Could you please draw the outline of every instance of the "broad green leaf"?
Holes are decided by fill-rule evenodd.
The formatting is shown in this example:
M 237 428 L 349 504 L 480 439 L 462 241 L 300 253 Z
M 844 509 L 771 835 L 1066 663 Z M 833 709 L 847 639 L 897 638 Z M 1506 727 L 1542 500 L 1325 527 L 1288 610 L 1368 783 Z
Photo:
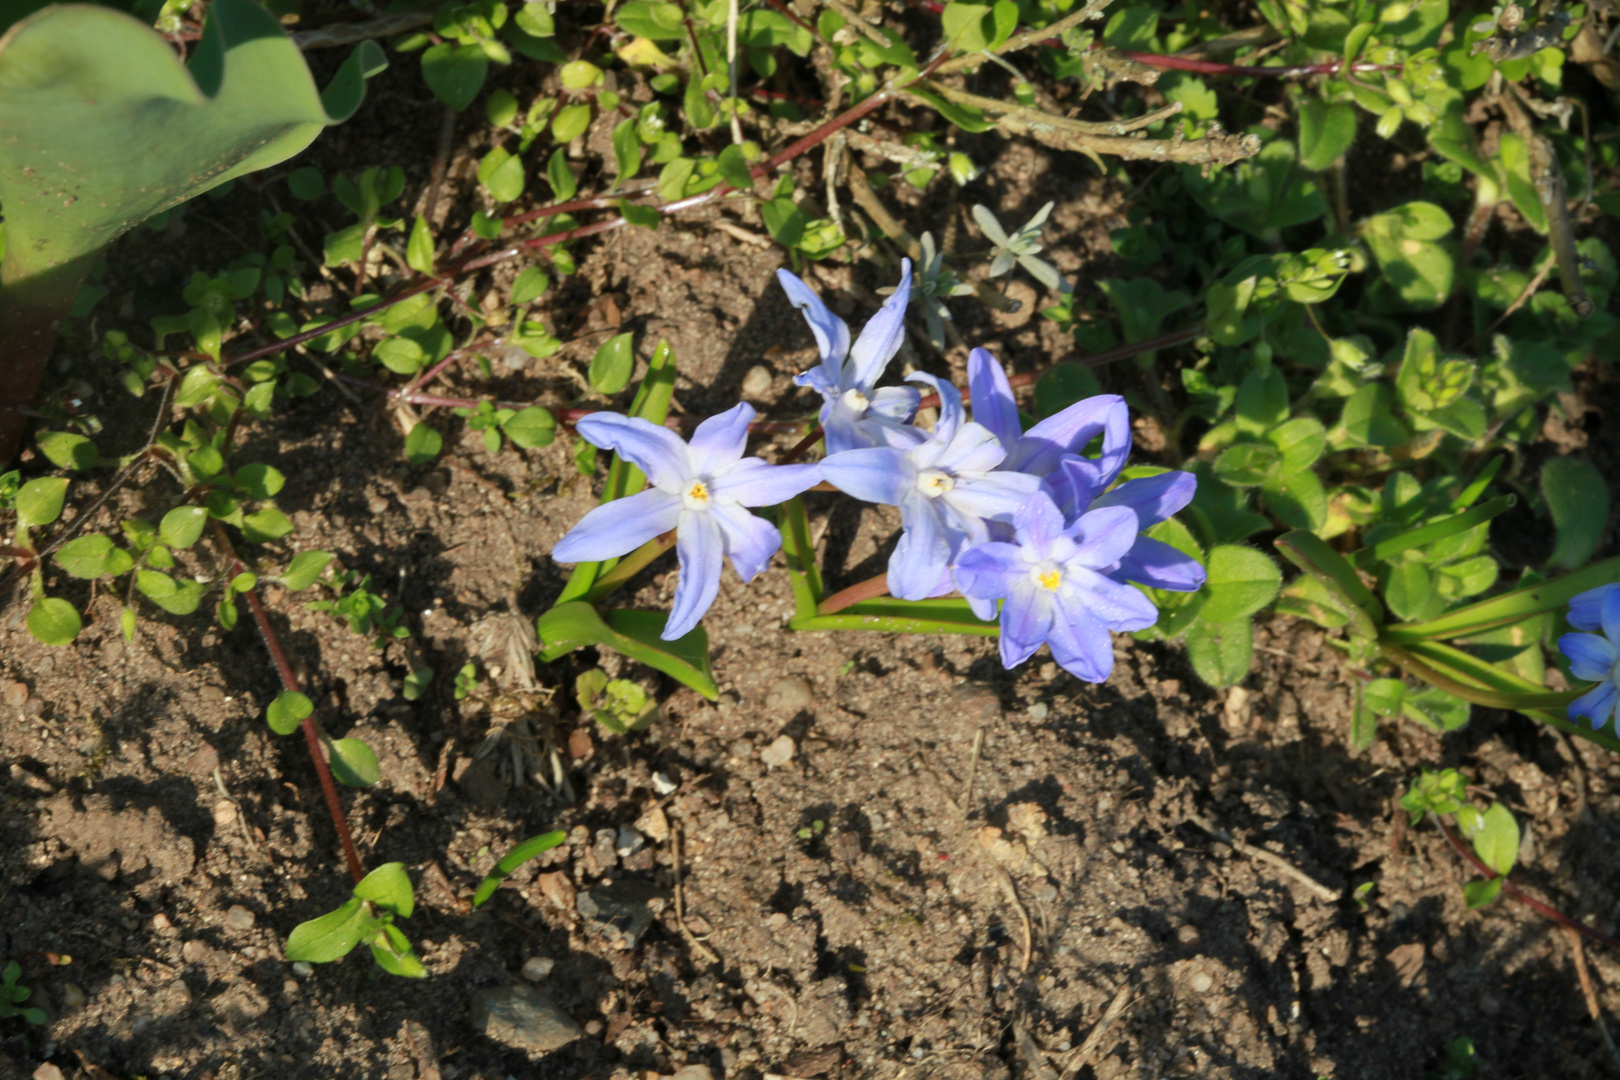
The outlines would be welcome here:
M 552 121 L 552 137 L 558 144 L 565 144 L 585 133 L 591 123 L 591 108 L 589 104 L 579 103 L 564 106 L 558 110 Z
M 333 776 L 337 781 L 351 787 L 365 787 L 375 783 L 380 779 L 380 769 L 376 755 L 367 744 L 357 738 L 346 738 L 336 740 L 329 744 L 331 753 L 330 765 Z
M 355 896 L 334 911 L 295 926 L 287 941 L 284 954 L 289 961 L 319 963 L 335 961 L 348 954 L 379 921 L 365 910 L 365 901 Z
M 1230 686 L 1242 681 L 1249 672 L 1253 657 L 1252 625 L 1247 617 L 1220 622 L 1202 618 L 1185 634 L 1188 656 L 1198 676 L 1211 686 Z M 1206 602 L 1205 613 L 1211 605 Z
M 589 366 L 588 377 L 592 387 L 603 394 L 612 395 L 621 391 L 628 385 L 634 370 L 633 334 L 623 333 L 610 338 L 599 346 Z
M 521 449 L 533 449 L 549 445 L 555 438 L 556 424 L 552 414 L 542 407 L 532 406 L 519 411 L 511 418 L 501 425 L 503 432 Z
M 369 942 L 374 960 L 384 971 L 397 976 L 413 978 L 426 978 L 428 973 L 413 951 L 409 941 L 401 931 L 391 923 L 383 923 Z
M 533 837 L 520 843 L 499 860 L 495 867 L 480 883 L 472 901 L 474 908 L 481 906 L 493 896 L 504 879 L 526 862 L 566 842 L 567 833 L 560 829 Z
M 1228 483 L 1241 487 L 1249 487 L 1261 485 L 1278 470 L 1283 459 L 1281 451 L 1269 443 L 1249 442 L 1227 447 L 1216 459 L 1214 465 L 1215 475 Z
M 1208 577 L 1201 591 L 1207 596 L 1200 622 L 1227 623 L 1247 618 L 1266 606 L 1276 597 L 1281 585 L 1281 570 L 1275 561 L 1259 551 L 1238 545 L 1219 545 L 1210 550 L 1207 566 Z
M 279 470 L 272 466 L 260 463 L 254 463 L 243 466 L 235 471 L 232 479 L 240 491 L 249 498 L 264 499 L 272 498 L 282 490 L 285 484 L 285 477 Z
M 1379 678 L 1365 685 L 1362 691 L 1364 701 L 1380 716 L 1392 717 L 1400 714 L 1401 708 L 1408 691 L 1406 685 L 1401 680 L 1392 678 Z
M 1434 203 L 1414 202 L 1368 219 L 1362 228 L 1362 233 L 1380 266 L 1383 278 L 1401 300 L 1414 309 L 1423 310 L 1438 307 L 1450 294 L 1455 274 L 1455 263 L 1449 248 L 1442 241 L 1450 235 L 1454 224 L 1445 211 Z
M 143 569 L 137 572 L 136 579 L 137 589 L 160 608 L 172 614 L 188 615 L 194 612 L 200 604 L 204 590 L 200 583 L 187 579 L 176 579 L 160 571 Z
M 1433 582 L 1429 569 L 1420 562 L 1403 560 L 1392 564 L 1384 590 L 1384 597 L 1390 611 L 1397 619 L 1410 620 L 1421 616 L 1429 606 Z
M 373 358 L 395 373 L 403 375 L 413 375 L 427 363 L 427 356 L 419 343 L 411 338 L 401 336 L 387 338 L 377 344 L 372 351 Z
M 1341 414 L 1341 428 L 1354 446 L 1391 447 L 1405 442 L 1409 437 L 1409 432 L 1394 416 L 1393 395 L 1388 383 L 1374 382 L 1363 385 L 1346 402 Z
M 1462 728 L 1468 721 L 1471 709 L 1469 703 L 1442 690 L 1432 687 L 1416 693 L 1409 693 L 1402 702 L 1402 715 L 1439 734 Z
M 653 0 L 631 0 L 614 8 L 614 21 L 628 33 L 655 41 L 679 41 L 685 34 L 682 8 L 678 4 Z
M 433 235 L 425 217 L 417 214 L 409 236 L 406 252 L 406 260 L 410 268 L 421 274 L 428 274 L 432 272 L 434 264 L 434 248 Z
M 1512 814 L 1501 803 L 1494 803 L 1483 815 L 1483 824 L 1471 839 L 1475 852 L 1486 865 L 1502 876 L 1510 873 L 1515 863 L 1520 844 L 1520 830 Z
M 509 202 L 521 196 L 526 185 L 522 159 L 513 155 L 503 147 L 497 145 L 484 156 L 478 168 L 478 179 L 486 188 L 497 203 Z
M 643 154 L 640 140 L 636 130 L 636 120 L 630 117 L 616 125 L 613 131 L 611 140 L 614 153 L 616 169 L 615 184 L 620 184 L 634 177 L 641 167 Z
M 1570 599 L 1581 592 L 1620 580 L 1620 556 L 1599 561 L 1581 571 L 1546 582 L 1538 582 L 1468 606 L 1421 623 L 1390 627 L 1384 631 L 1385 639 L 1397 645 L 1442 638 L 1463 637 L 1513 623 L 1567 606 Z
M 1325 171 L 1350 147 L 1355 134 L 1357 121 L 1355 107 L 1347 103 L 1327 103 L 1315 98 L 1307 98 L 1299 104 L 1299 158 L 1301 166 L 1314 171 Z
M 1300 417 L 1286 422 L 1267 433 L 1267 438 L 1281 453 L 1281 472 L 1285 474 L 1298 472 L 1315 464 L 1325 450 L 1326 442 L 1326 433 L 1321 423 L 1313 417 Z
M 1236 401 L 1236 420 L 1238 431 L 1261 437 L 1288 419 L 1289 397 L 1287 385 L 1281 370 L 1273 366 L 1264 371 L 1257 365 L 1252 367 L 1239 386 Z
M 27 528 L 51 524 L 61 515 L 69 482 L 66 478 L 42 477 L 30 481 L 17 490 L 13 503 L 20 526 Z
M 189 548 L 200 538 L 208 520 L 208 512 L 200 506 L 180 506 L 166 513 L 159 527 L 160 541 L 172 548 Z
M 293 591 L 300 591 L 313 584 L 331 561 L 333 557 L 332 553 L 318 550 L 309 550 L 300 553 L 293 558 L 280 578 L 281 583 Z
M 287 735 L 297 730 L 303 720 L 313 714 L 313 704 L 307 696 L 297 691 L 283 691 L 267 706 L 266 717 L 267 723 L 273 732 L 279 735 Z
M 707 635 L 701 625 L 676 641 L 664 642 L 658 636 L 667 618 L 664 612 L 622 610 L 610 612 L 606 623 L 593 607 L 581 601 L 561 603 L 538 618 L 536 628 L 542 644 L 541 658 L 548 662 L 586 645 L 604 645 L 667 674 L 711 700 L 718 699 L 718 689 L 711 675 Z
M 544 294 L 549 287 L 550 277 L 538 267 L 531 266 L 520 272 L 512 285 L 509 300 L 514 305 L 524 305 L 532 302 Z
M 85 436 L 67 432 L 45 432 L 37 435 L 36 442 L 41 452 L 58 468 L 74 470 L 87 469 L 102 463 L 100 454 L 93 442 Z
M 44 644 L 58 646 L 69 644 L 75 639 L 82 626 L 81 617 L 71 603 L 58 597 L 42 597 L 33 604 L 26 617 L 27 628 L 33 636 Z
M 294 530 L 294 524 L 284 513 L 274 506 L 265 506 L 245 516 L 241 525 L 241 531 L 244 539 L 251 543 L 268 543 L 286 536 Z
M 577 189 L 577 182 L 572 171 L 568 168 L 565 149 L 559 147 L 547 161 L 547 178 L 552 188 L 557 201 L 561 202 L 572 198 Z
M 420 699 L 430 687 L 436 674 L 432 667 L 424 667 L 413 670 L 403 679 L 402 692 L 407 701 L 415 701 Z
M 467 109 L 484 84 L 490 58 L 478 44 L 458 45 L 446 42 L 429 47 L 421 56 L 421 68 L 424 81 L 439 100 L 457 112 Z
M 809 631 L 859 630 L 892 633 L 956 633 L 993 637 L 999 634 L 998 623 L 979 620 L 965 600 L 957 598 L 941 598 L 929 600 L 909 601 L 889 599 L 858 602 L 834 614 L 795 618 L 791 624 L 794 630 Z
M 69 541 L 56 551 L 53 557 L 59 566 L 74 577 L 92 579 L 106 575 L 124 573 L 134 564 L 128 553 L 115 547 L 110 537 L 104 534 L 92 534 Z
M 1540 488 L 1556 531 L 1556 545 L 1547 565 L 1555 569 L 1574 570 L 1584 565 L 1596 549 L 1607 526 L 1610 504 L 1608 487 L 1603 477 L 1593 465 L 1584 460 L 1571 457 L 1553 457 L 1543 465 L 1540 476 Z
M 404 863 L 394 862 L 381 865 L 367 874 L 354 888 L 353 893 L 356 897 L 370 901 L 400 917 L 410 917 L 414 910 L 414 897 L 413 888 Z
M 1498 897 L 1505 881 L 1501 876 L 1487 880 L 1476 880 L 1465 883 L 1463 890 L 1466 906 L 1471 910 L 1489 905 Z
M 1268 509 L 1280 521 L 1291 528 L 1318 531 L 1326 524 L 1328 513 L 1328 499 L 1318 476 L 1308 468 L 1290 474 L 1273 476 L 1264 483 L 1262 487 Z
M 414 465 L 429 464 L 437 458 L 442 449 L 442 436 L 434 429 L 424 422 L 418 422 L 406 437 L 404 450 L 407 461 Z

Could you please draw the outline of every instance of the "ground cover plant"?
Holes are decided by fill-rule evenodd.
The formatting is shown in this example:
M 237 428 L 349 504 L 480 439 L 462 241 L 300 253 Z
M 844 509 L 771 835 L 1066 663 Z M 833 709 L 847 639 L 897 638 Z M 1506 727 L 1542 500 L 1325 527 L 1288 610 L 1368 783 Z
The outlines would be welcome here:
M 415 1075 L 471 1075 L 552 1053 L 561 1072 L 703 1068 L 813 1075 L 951 1074 L 1471 1075 L 1479 1060 L 1600 1061 L 1604 1049 L 1498 1019 L 1517 979 L 1570 997 L 1564 1014 L 1607 1040 L 1605 986 L 1616 978 L 1609 862 L 1578 858 L 1611 828 L 1620 569 L 1610 529 L 1616 443 L 1595 418 L 1612 406 L 1615 27 L 1607 9 L 1349 1 L 1197 7 L 1110 1 L 407 4 L 383 14 L 339 4 L 171 3 L 0 9 L 0 319 L 8 763 L 20 817 L 6 880 L 28 906 L 6 943 L 8 1066 L 77 1048 L 125 1071 L 375 1075 L 395 1038 Z M 222 890 L 251 901 L 274 933 L 244 950 L 257 984 L 286 969 L 362 1009 L 382 985 L 341 959 L 363 942 L 383 974 L 452 985 L 393 1008 L 393 1031 L 358 1031 L 326 995 L 283 1062 L 261 989 L 227 1007 L 219 937 L 163 963 L 187 998 L 161 1017 L 109 1018 L 131 970 L 67 960 L 51 910 L 107 904 L 157 933 L 206 924 Z M 215 827 L 182 826 L 153 735 L 190 670 L 238 709 L 185 727 Z M 91 652 L 167 668 L 78 718 L 48 703 Z M 1295 883 L 1249 888 L 1247 932 L 1231 929 L 1229 855 Z M 1094 876 L 1103 857 L 1158 891 L 1127 918 Z M 1483 949 L 1492 986 L 1422 975 L 1446 1004 L 1395 1003 L 1430 965 L 1460 972 Z M 45 1007 L 27 989 L 78 967 L 102 1004 Z M 175 1028 L 188 1008 L 255 1035 L 234 1049 Z M 1352 842 L 1301 841 L 1296 827 L 1327 796 Z M 983 762 L 987 736 L 1003 756 L 1046 755 L 1023 786 Z M 914 763 L 894 794 L 871 779 L 892 754 Z M 1287 744 L 1309 727 L 1314 762 L 1292 778 Z M 1544 931 L 1561 925 L 1574 941 L 1570 979 Z M 851 734 L 877 707 L 897 715 L 891 731 Z M 1436 863 L 1402 869 L 1430 826 Z M 181 880 L 202 850 L 210 899 Z M 265 739 L 302 733 L 303 765 Z M 1368 1073 L 1366 1039 L 1398 1030 Z M 1287 948 L 1290 979 L 1260 976 Z M 343 485 L 374 494 L 338 513 Z

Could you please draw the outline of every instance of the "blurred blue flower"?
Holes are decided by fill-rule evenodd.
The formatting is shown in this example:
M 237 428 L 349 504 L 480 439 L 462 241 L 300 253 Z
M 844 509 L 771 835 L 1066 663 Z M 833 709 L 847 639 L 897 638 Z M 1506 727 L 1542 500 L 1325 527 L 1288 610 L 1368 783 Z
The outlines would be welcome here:
M 918 408 L 920 394 L 914 387 L 873 388 L 901 346 L 904 335 L 904 314 L 910 295 L 911 263 L 902 258 L 902 278 L 896 291 L 864 328 L 851 347 L 848 326 L 831 312 L 802 280 L 783 268 L 776 273 L 791 302 L 802 311 L 817 343 L 822 363 L 795 378 L 796 384 L 816 389 L 825 400 L 820 415 L 829 454 L 862 447 L 915 445 L 925 434 L 906 425 Z
M 755 410 L 746 402 L 698 424 L 688 444 L 667 428 L 616 413 L 594 413 L 579 420 L 576 431 L 591 444 L 614 451 L 647 474 L 649 489 L 593 508 L 554 548 L 552 557 L 559 562 L 599 561 L 623 555 L 674 528 L 680 574 L 662 639 L 675 640 L 694 628 L 717 596 L 723 557 L 729 557 L 745 583 L 765 568 L 782 543 L 777 528 L 743 509 L 778 504 L 803 492 L 820 481 L 819 465 L 772 465 L 757 457 L 742 457 Z
M 1081 473 L 1090 476 L 1086 499 L 1110 485 L 1124 466 L 1131 447 L 1131 433 L 1128 409 L 1123 396 L 1106 394 L 1083 399 L 1032 426 L 1027 433 L 1022 430 L 1017 404 L 1004 369 L 986 349 L 974 348 L 968 356 L 968 377 L 974 420 L 992 431 L 1008 452 L 1003 468 L 1045 477 L 1054 472 L 1065 455 L 1077 455 L 1099 436 L 1103 436 L 1099 458 L 1079 458 Z
M 1563 635 L 1558 642 L 1559 649 L 1569 660 L 1572 674 L 1579 679 L 1592 681 L 1597 684 L 1569 705 L 1567 715 L 1570 720 L 1586 719 L 1595 730 L 1605 727 L 1613 717 L 1620 694 L 1620 610 L 1620 586 L 1606 586 L 1580 595 L 1572 600 L 1569 620 L 1574 626 L 1601 629 L 1602 633 L 1576 633 Z
M 1135 631 L 1155 624 L 1158 609 L 1141 591 L 1110 576 L 1137 540 L 1140 526 L 1136 511 L 1123 504 L 1092 509 L 1068 524 L 1046 491 L 1028 498 L 1012 517 L 1017 543 L 993 541 L 965 550 L 956 562 L 955 580 L 965 596 L 982 601 L 1004 600 L 1000 613 L 1000 651 L 1004 665 L 1009 669 L 1024 661 L 1045 642 L 1060 665 L 1086 682 L 1105 682 L 1114 664 L 1110 631 Z
M 962 548 L 990 540 L 989 522 L 1011 523 L 1014 511 L 1039 489 L 1040 479 L 1029 474 L 997 470 L 1007 452 L 992 432 L 980 424 L 965 421 L 961 395 L 951 384 L 920 372 L 909 377 L 932 386 L 941 399 L 940 416 L 931 436 L 909 447 L 881 446 L 851 449 L 829 455 L 821 464 L 822 476 L 841 490 L 866 501 L 900 507 L 904 532 L 888 563 L 888 585 L 891 595 L 906 600 L 924 599 L 950 590 L 950 566 Z

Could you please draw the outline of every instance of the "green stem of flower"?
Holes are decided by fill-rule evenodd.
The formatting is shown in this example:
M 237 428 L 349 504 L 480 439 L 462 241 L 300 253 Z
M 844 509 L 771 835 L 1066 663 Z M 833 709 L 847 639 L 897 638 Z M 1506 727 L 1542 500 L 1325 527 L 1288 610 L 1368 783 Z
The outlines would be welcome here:
M 589 591 L 581 598 L 592 605 L 611 594 L 675 544 L 676 530 L 670 530 L 648 542 L 624 557 L 610 570 L 599 578 Z

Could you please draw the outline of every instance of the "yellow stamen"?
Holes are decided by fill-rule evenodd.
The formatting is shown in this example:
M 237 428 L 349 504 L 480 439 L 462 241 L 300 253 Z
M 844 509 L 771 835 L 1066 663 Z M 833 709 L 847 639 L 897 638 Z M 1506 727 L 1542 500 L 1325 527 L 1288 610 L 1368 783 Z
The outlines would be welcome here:
M 1061 581 L 1061 573 L 1054 569 L 1039 574 L 1038 579 L 1039 583 L 1048 590 L 1057 591 Z
M 701 502 L 707 502 L 709 498 L 709 494 L 706 485 L 701 481 L 695 481 L 687 494 L 689 498 Z

